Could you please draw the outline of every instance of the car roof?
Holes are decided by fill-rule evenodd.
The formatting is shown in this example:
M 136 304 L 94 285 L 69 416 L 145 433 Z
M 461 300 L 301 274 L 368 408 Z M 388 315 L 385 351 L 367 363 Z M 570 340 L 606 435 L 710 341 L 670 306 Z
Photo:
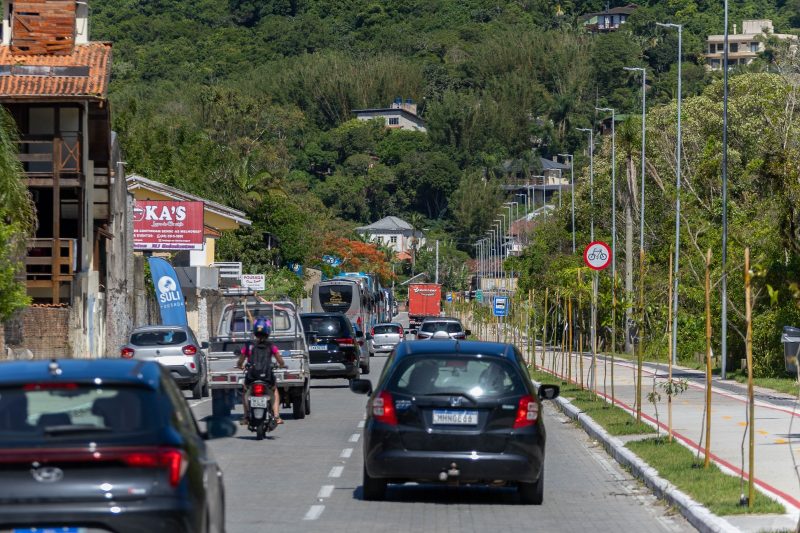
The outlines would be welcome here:
M 461 321 L 457 318 L 451 317 L 425 317 L 422 322 L 429 322 L 433 321 L 437 322 L 444 321 L 459 322 Z
M 107 358 L 109 359 L 62 359 L 0 362 L 0 386 L 42 382 L 106 383 L 143 386 L 153 389 L 158 389 L 162 370 L 158 362 L 132 359 Z
M 314 318 L 318 317 L 322 318 L 327 317 L 336 317 L 347 318 L 345 314 L 340 312 L 310 312 L 308 313 L 301 313 L 300 316 L 301 318 L 308 317 Z
M 135 328 L 132 333 L 146 332 L 153 331 L 173 330 L 192 331 L 188 326 L 178 325 L 147 325 Z
M 398 345 L 395 357 L 396 362 L 406 357 L 421 355 L 452 356 L 487 356 L 507 359 L 516 362 L 516 354 L 513 344 L 479 341 L 452 340 L 437 340 L 404 342 Z
M 402 327 L 402 324 L 398 322 L 382 322 L 374 325 L 373 327 L 384 326 L 397 326 Z

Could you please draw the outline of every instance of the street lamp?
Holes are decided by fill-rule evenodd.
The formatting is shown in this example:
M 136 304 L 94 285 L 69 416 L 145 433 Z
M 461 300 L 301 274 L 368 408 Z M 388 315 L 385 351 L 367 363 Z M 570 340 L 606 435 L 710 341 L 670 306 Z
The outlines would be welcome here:
M 722 164 L 722 248 L 721 265 L 722 269 L 721 288 L 721 313 L 722 317 L 721 328 L 721 378 L 726 379 L 727 355 L 727 270 L 728 212 L 727 206 L 728 188 L 728 91 L 729 63 L 728 0 L 724 1 L 724 22 L 723 79 L 723 141 Z
M 594 242 L 594 214 L 593 191 L 593 129 L 589 128 L 576 128 L 576 130 L 586 133 L 589 133 L 589 145 L 590 167 L 590 241 Z
M 612 379 L 612 403 L 614 399 L 614 381 L 613 376 L 614 368 L 613 361 L 616 345 L 616 242 L 616 154 L 615 131 L 615 109 L 607 107 L 596 108 L 596 111 L 611 112 L 612 116 L 612 166 L 611 170 L 612 182 L 612 261 L 611 266 L 612 288 L 612 313 L 611 336 L 612 366 L 611 365 Z
M 672 364 L 677 363 L 678 285 L 680 240 L 681 180 L 682 135 L 681 124 L 682 84 L 682 25 L 671 23 L 656 23 L 657 26 L 678 29 L 678 51 L 677 64 L 678 68 L 677 91 L 677 132 L 676 155 L 676 204 L 675 227 L 675 243 L 673 271 L 673 311 L 672 336 L 671 340 L 672 346 Z M 722 376 L 726 374 L 723 369 Z
M 598 271 L 593 269 L 592 288 L 590 338 L 592 355 L 592 361 L 591 365 L 593 376 L 596 376 L 596 333 L 597 311 L 598 275 Z M 579 131 L 589 134 L 590 177 L 590 242 L 594 242 L 594 207 L 593 184 L 593 128 L 575 128 Z M 597 390 L 597 382 L 593 381 L 594 388 Z
M 641 196 L 640 219 L 640 251 L 644 251 L 644 220 L 645 198 L 645 166 L 646 126 L 646 69 L 639 67 L 623 67 L 624 70 L 634 72 L 641 72 L 642 76 L 642 117 L 641 126 L 642 130 L 641 151 L 641 187 L 640 192 Z
M 568 157 L 570 161 L 571 179 L 571 199 L 572 239 L 572 248 L 573 256 L 576 252 L 575 227 L 575 201 L 574 196 L 575 192 L 574 187 L 575 184 L 574 179 L 574 158 L 573 154 L 559 154 L 559 156 L 564 158 Z

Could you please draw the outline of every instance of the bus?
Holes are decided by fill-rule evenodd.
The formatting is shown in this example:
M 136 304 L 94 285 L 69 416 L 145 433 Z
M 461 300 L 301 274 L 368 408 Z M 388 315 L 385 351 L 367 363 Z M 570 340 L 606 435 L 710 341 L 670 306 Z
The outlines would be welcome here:
M 372 317 L 370 297 L 365 285 L 359 279 L 337 278 L 316 283 L 313 287 L 312 294 L 312 312 L 341 312 L 360 327 L 362 331 L 368 331 L 372 324 Z

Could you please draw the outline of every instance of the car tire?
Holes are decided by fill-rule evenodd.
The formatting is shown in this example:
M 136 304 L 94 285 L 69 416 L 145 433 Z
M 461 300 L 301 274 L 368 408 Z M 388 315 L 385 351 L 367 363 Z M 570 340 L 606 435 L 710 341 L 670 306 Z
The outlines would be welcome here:
M 362 492 L 363 499 L 366 501 L 380 501 L 384 500 L 387 486 L 387 480 L 370 477 L 364 465 L 363 471 Z
M 305 414 L 310 416 L 311 412 L 311 404 L 310 393 L 310 389 L 307 389 L 305 395 Z
M 521 503 L 529 505 L 541 505 L 543 501 L 544 473 L 544 468 L 542 467 L 539 478 L 536 482 L 530 483 L 518 482 L 518 491 Z
M 306 415 L 305 400 L 306 399 L 305 395 L 301 393 L 293 395 L 292 407 L 292 411 L 293 419 L 298 420 L 304 419 Z
M 193 385 L 191 389 L 192 393 L 192 400 L 198 400 L 202 398 L 203 383 L 203 379 L 199 378 L 197 382 Z
M 203 385 L 202 387 L 201 394 L 203 398 L 208 398 L 210 395 L 210 389 L 209 385 L 208 380 L 206 377 L 203 381 Z

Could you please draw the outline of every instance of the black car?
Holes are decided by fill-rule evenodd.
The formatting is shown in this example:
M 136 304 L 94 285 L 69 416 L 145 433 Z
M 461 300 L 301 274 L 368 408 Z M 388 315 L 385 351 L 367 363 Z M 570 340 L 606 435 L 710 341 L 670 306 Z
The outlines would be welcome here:
M 312 378 L 339 378 L 356 379 L 359 375 L 359 368 L 361 361 L 361 352 L 364 339 L 362 333 L 356 331 L 347 316 L 342 313 L 304 313 L 300 315 L 307 340 L 309 351 L 309 365 Z
M 223 478 L 219 467 L 204 441 L 209 438 L 232 435 L 236 429 L 228 419 L 209 419 L 206 432 L 200 432 L 188 404 L 166 368 L 152 361 L 108 359 L 10 362 L 0 364 L 0 531 L 39 530 L 74 532 L 92 531 L 137 532 L 221 532 L 225 530 Z
M 560 391 L 556 385 L 543 385 L 535 391 L 520 353 L 513 345 L 483 342 L 442 340 L 438 342 L 401 343 L 390 357 L 374 393 L 368 380 L 355 380 L 351 385 L 352 391 L 371 395 L 367 405 L 367 420 L 364 432 L 363 498 L 367 500 L 384 499 L 387 483 L 428 482 L 471 484 L 516 484 L 522 503 L 541 504 L 543 499 L 545 438 L 540 399 L 554 399 Z

